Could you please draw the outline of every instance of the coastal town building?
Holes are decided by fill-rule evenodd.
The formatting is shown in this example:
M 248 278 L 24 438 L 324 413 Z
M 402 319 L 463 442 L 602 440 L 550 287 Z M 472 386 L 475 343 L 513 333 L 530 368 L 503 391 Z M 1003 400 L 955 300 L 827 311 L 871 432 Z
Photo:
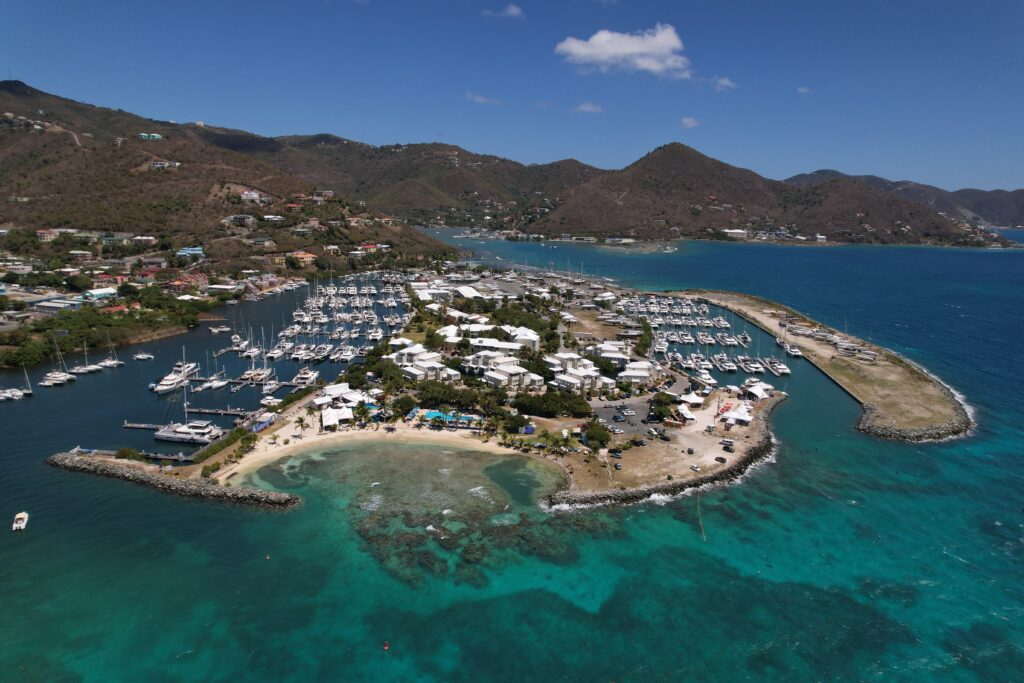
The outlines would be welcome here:
M 579 393 L 609 390 L 615 387 L 615 381 L 600 374 L 592 361 L 572 352 L 562 352 L 545 356 L 544 361 L 553 372 L 558 373 L 550 383 L 554 387 Z
M 407 379 L 414 381 L 430 380 L 454 383 L 461 379 L 461 372 L 448 367 L 442 361 L 442 354 L 427 349 L 420 344 L 414 344 L 400 349 L 391 354 L 384 357 L 399 366 Z

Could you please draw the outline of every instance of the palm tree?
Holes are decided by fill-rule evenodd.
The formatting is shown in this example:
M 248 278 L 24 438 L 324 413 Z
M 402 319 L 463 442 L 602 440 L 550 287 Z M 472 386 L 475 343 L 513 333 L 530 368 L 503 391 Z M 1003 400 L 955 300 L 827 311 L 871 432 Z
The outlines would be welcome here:
M 423 428 L 422 427 L 427 421 L 424 413 L 420 412 L 417 416 L 416 420 L 419 428 Z
M 277 433 L 274 433 L 269 436 L 268 440 L 271 446 L 276 446 L 279 438 Z
M 354 409 L 353 413 L 359 423 L 365 423 L 369 416 L 369 410 L 364 402 L 360 401 Z
M 299 416 L 295 421 L 296 426 L 300 429 L 300 433 L 304 433 L 308 426 L 306 419 L 302 416 Z

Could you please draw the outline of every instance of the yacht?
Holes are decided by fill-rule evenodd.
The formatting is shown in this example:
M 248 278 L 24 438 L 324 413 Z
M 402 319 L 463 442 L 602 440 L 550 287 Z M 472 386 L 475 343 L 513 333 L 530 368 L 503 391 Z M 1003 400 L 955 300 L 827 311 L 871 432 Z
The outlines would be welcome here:
M 231 328 L 225 325 L 226 326 L 211 326 L 209 329 L 210 333 L 215 334 L 230 332 Z
M 199 368 L 198 363 L 187 363 L 183 361 L 179 361 L 174 367 L 171 372 L 151 387 L 154 392 L 160 394 L 169 393 L 177 390 L 187 385 L 190 378 L 198 372 Z
M 200 420 L 195 420 L 184 423 L 171 423 L 155 432 L 156 440 L 205 445 L 209 444 L 222 436 L 225 430 L 208 421 Z
M 786 354 L 792 357 L 804 357 L 801 351 L 796 345 L 790 344 L 785 347 Z
M 154 354 L 144 351 L 136 352 L 132 357 L 133 359 L 139 361 L 154 360 Z

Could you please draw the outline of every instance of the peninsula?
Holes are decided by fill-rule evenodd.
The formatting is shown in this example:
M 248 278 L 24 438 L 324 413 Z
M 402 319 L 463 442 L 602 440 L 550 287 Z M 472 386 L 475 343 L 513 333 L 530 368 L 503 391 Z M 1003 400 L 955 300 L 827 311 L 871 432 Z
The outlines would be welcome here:
M 863 431 L 879 437 L 911 441 L 933 441 L 961 435 L 973 428 L 974 423 L 964 404 L 950 388 L 922 368 L 895 352 L 827 327 L 781 304 L 750 295 L 727 292 L 691 291 L 683 294 L 700 296 L 711 303 L 734 312 L 789 345 L 795 346 L 802 355 L 845 390 L 863 406 L 863 415 L 857 427 Z
M 967 410 L 951 389 L 916 365 L 889 350 L 826 327 L 782 305 L 748 295 L 726 292 L 694 291 L 653 294 L 620 287 L 607 280 L 554 272 L 499 270 L 453 264 L 442 272 L 367 274 L 358 289 L 350 278 L 310 290 L 295 318 L 331 320 L 315 311 L 344 308 L 343 293 L 370 307 L 377 296 L 404 311 L 386 316 L 393 329 L 374 346 L 340 348 L 330 359 L 345 357 L 345 349 L 364 357 L 329 379 L 319 371 L 306 373 L 327 381 L 296 389 L 283 400 L 268 396 L 222 439 L 171 466 L 135 462 L 119 466 L 117 453 L 90 455 L 83 450 L 51 461 L 54 465 L 149 483 L 171 480 L 203 483 L 159 487 L 187 495 L 219 498 L 218 489 L 246 488 L 248 475 L 278 460 L 352 441 L 411 442 L 537 458 L 560 467 L 565 487 L 545 502 L 551 506 L 629 503 L 733 479 L 774 452 L 769 414 L 787 399 L 788 364 L 810 362 L 865 406 L 859 429 L 878 437 L 911 441 L 937 440 L 967 433 L 974 424 Z M 327 333 L 308 323 L 281 333 L 320 336 Z M 335 324 L 330 337 L 363 335 L 361 322 L 343 330 Z M 121 458 L 160 460 L 159 454 L 121 453 Z M 101 468 L 82 465 L 89 459 L 105 462 Z M 757 358 L 753 348 L 775 348 Z

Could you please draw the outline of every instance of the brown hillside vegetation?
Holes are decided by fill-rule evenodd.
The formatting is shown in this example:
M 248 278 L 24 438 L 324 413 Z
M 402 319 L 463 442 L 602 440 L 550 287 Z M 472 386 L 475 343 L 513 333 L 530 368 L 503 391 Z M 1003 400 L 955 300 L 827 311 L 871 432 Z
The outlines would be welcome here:
M 10 201 L 0 209 L 0 222 L 25 225 L 165 231 L 190 240 L 207 238 L 219 218 L 237 211 L 226 188 L 252 187 L 276 198 L 326 188 L 356 205 L 409 220 L 514 227 L 532 233 L 635 237 L 645 239 L 722 236 L 722 229 L 786 230 L 807 237 L 822 233 L 832 242 L 895 244 L 988 244 L 992 239 L 936 212 L 921 195 L 909 199 L 886 187 L 884 179 L 868 182 L 824 171 L 808 181 L 780 182 L 715 160 L 677 142 L 658 148 L 623 170 L 605 171 L 571 160 L 529 165 L 440 143 L 374 146 L 330 135 L 268 138 L 238 130 L 157 121 L 52 96 L 15 81 L 0 82 L 0 111 L 12 114 L 0 119 L 0 194 L 28 201 Z M 153 171 L 151 162 L 180 162 L 180 167 Z M 162 140 L 140 140 L 139 133 L 160 133 Z M 1016 199 L 989 197 L 1004 208 Z M 393 241 L 409 236 L 402 227 Z
M 276 200 L 314 189 L 315 184 L 256 157 L 206 140 L 203 126 L 158 121 L 52 96 L 14 80 L 0 82 L 0 194 L 5 200 L 0 206 L 0 224 L 28 227 L 68 227 L 139 232 L 172 237 L 175 244 L 212 241 L 223 234 L 219 219 L 238 212 L 259 213 L 256 207 L 245 208 L 228 199 L 243 189 L 254 188 Z M 385 241 L 401 246 L 408 242 L 418 254 L 441 248 L 440 243 L 403 225 L 382 231 L 376 227 L 360 228 L 344 242 Z M 280 145 L 274 141 L 239 132 L 235 135 L 251 144 Z M 161 140 L 141 140 L 141 133 L 159 133 Z M 151 162 L 171 162 L 172 168 L 152 169 Z M 286 234 L 274 235 L 276 241 L 292 245 Z
M 792 225 L 803 235 L 822 233 L 832 241 L 878 243 L 957 242 L 963 234 L 955 224 L 927 208 L 852 181 L 836 180 L 812 186 L 795 186 L 763 178 L 756 173 L 724 164 L 679 143 L 662 146 L 622 171 L 602 175 L 571 190 L 562 205 L 539 223 L 544 231 L 655 238 L 712 236 L 721 229 Z

